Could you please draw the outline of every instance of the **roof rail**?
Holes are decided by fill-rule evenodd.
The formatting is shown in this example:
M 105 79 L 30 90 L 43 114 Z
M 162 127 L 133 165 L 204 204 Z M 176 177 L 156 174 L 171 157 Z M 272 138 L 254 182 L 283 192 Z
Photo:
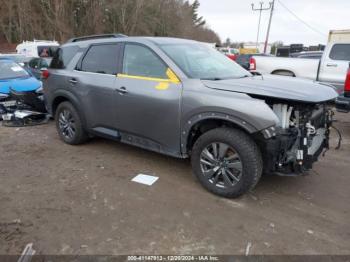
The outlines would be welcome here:
M 102 34 L 98 35 L 95 35 L 85 36 L 73 38 L 67 41 L 67 43 L 70 43 L 84 41 L 97 39 L 110 38 L 116 38 L 127 37 L 126 35 L 122 34 Z

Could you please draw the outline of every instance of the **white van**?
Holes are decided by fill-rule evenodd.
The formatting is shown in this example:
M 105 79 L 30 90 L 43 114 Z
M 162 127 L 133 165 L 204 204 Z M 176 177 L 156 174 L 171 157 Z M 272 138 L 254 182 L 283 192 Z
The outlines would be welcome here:
M 56 41 L 36 40 L 32 41 L 25 41 L 17 46 L 16 49 L 17 53 L 20 54 L 24 55 L 28 57 L 52 57 L 54 52 L 58 49 L 59 45 L 60 44 Z

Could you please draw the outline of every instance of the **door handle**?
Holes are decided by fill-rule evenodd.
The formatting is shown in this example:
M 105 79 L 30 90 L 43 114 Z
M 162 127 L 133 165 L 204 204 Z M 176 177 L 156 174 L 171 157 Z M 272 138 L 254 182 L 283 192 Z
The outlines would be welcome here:
M 70 83 L 74 85 L 77 84 L 78 81 L 75 79 L 73 78 L 69 80 Z
M 338 65 L 337 64 L 329 63 L 325 66 L 330 67 L 337 67 Z
M 127 89 L 124 87 L 122 87 L 120 88 L 115 90 L 120 94 L 123 95 L 128 93 Z

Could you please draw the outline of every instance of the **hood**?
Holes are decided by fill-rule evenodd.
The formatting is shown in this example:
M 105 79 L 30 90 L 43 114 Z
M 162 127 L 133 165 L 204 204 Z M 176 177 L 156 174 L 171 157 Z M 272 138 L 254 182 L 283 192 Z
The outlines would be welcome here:
M 202 80 L 203 84 L 209 88 L 227 91 L 243 93 L 286 100 L 290 100 L 309 103 L 317 103 L 335 99 L 338 95 L 332 86 L 320 83 L 310 80 L 281 76 L 263 75 L 265 76 L 258 76 L 235 79 L 222 80 L 218 81 Z
M 30 77 L 26 78 L 6 79 L 0 80 L 0 93 L 5 94 L 9 94 L 10 87 L 14 90 L 20 92 L 25 92 L 34 91 L 40 87 L 42 85 L 40 81 L 33 77 Z

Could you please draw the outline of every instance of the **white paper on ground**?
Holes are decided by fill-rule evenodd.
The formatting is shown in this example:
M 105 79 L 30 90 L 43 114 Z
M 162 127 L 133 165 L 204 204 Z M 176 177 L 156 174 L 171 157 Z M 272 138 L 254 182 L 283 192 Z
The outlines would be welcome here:
M 134 182 L 135 182 L 146 185 L 151 186 L 160 178 L 158 177 L 152 176 L 141 174 L 138 175 L 131 180 Z

